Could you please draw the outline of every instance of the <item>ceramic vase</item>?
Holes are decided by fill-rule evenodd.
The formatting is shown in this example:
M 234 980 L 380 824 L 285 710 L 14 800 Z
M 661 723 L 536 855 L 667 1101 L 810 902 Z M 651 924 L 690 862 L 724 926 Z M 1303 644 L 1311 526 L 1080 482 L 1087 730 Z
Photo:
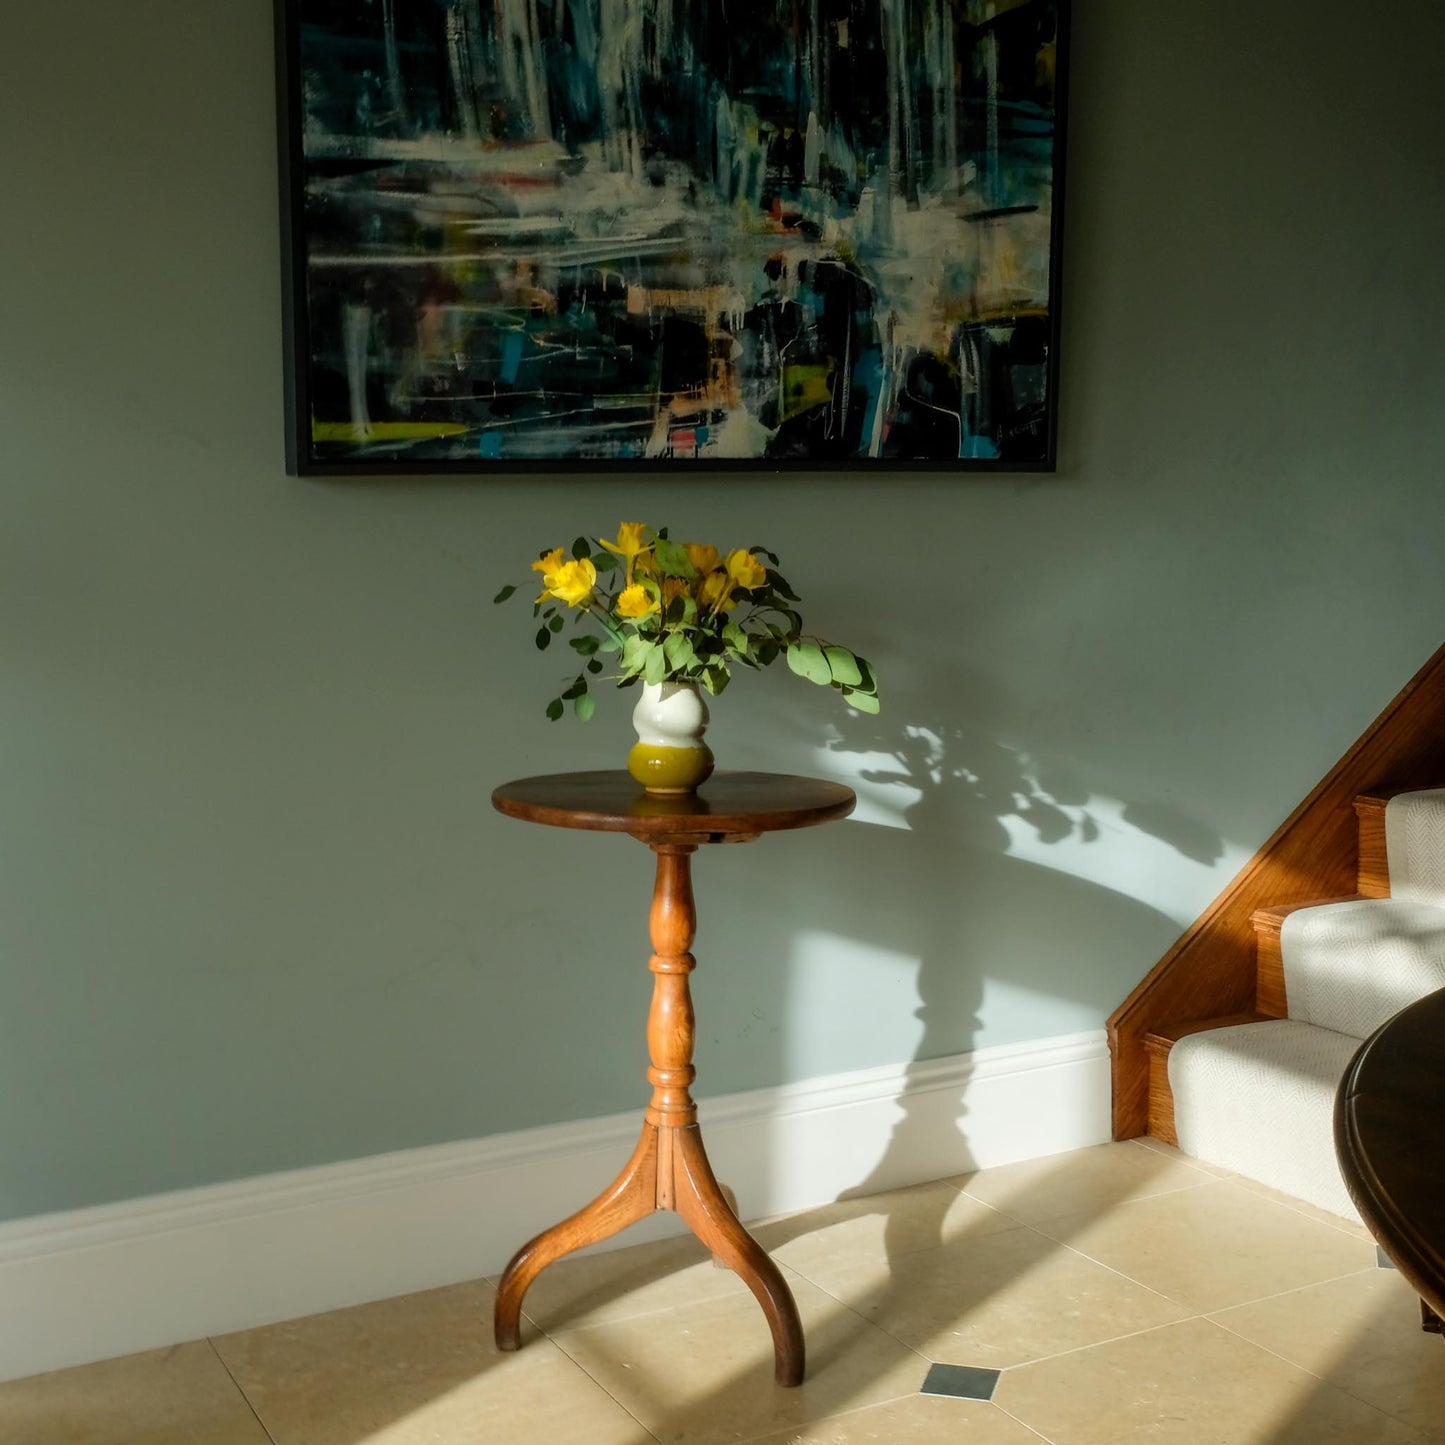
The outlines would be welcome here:
M 683 795 L 693 792 L 712 773 L 715 758 L 702 738 L 709 720 L 709 712 L 696 683 L 669 681 L 655 684 L 644 683 L 632 717 L 638 740 L 629 753 L 628 771 L 650 794 Z

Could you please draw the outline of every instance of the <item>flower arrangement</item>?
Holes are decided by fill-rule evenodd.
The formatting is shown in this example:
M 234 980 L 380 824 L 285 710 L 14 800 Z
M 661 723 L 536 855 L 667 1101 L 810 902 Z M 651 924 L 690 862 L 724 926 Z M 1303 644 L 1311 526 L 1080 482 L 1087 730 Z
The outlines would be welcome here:
M 815 683 L 837 688 L 852 708 L 869 713 L 879 712 L 877 681 L 871 665 L 849 649 L 803 633 L 797 595 L 777 570 L 777 555 L 761 547 L 723 552 L 711 544 L 679 543 L 642 523 L 624 522 L 615 540 L 577 538 L 569 554 L 561 547 L 545 552 L 530 565 L 543 581 L 532 612 L 540 622 L 535 645 L 544 651 L 568 621 L 595 623 L 598 633 L 584 632 L 568 639 L 582 665 L 574 681 L 546 706 L 548 719 L 560 719 L 569 700 L 578 719 L 587 720 L 596 708 L 589 683 L 607 670 L 600 654 L 616 654 L 615 681 L 620 688 L 637 683 L 687 682 L 717 696 L 728 684 L 734 664 L 758 670 L 785 656 L 791 671 Z M 504 603 L 518 588 L 508 584 L 493 599 Z

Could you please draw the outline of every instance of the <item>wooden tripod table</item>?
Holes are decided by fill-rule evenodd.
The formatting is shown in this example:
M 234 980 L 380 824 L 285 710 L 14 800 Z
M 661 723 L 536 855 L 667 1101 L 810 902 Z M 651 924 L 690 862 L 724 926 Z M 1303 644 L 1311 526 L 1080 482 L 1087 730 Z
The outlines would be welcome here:
M 648 845 L 658 858 L 650 915 L 654 988 L 647 1026 L 652 1092 L 636 1150 L 616 1180 L 592 1203 L 524 1245 L 512 1259 L 497 1288 L 494 1337 L 500 1350 L 517 1350 L 522 1301 L 527 1290 L 546 1265 L 575 1250 L 607 1238 L 658 1209 L 673 1209 L 716 1257 L 742 1277 L 760 1303 L 773 1336 L 776 1381 L 789 1387 L 802 1383 L 806 1352 L 796 1304 L 777 1266 L 743 1227 L 708 1163 L 691 1094 L 695 1024 L 688 978 L 696 963 L 690 950 L 697 930 L 690 872 L 691 856 L 702 844 L 751 841 L 763 833 L 800 828 L 844 817 L 855 807 L 855 793 L 840 784 L 789 775 L 719 771 L 693 795 L 666 797 L 646 794 L 625 770 L 545 775 L 503 784 L 493 792 L 493 805 L 507 816 L 560 827 L 625 833 Z

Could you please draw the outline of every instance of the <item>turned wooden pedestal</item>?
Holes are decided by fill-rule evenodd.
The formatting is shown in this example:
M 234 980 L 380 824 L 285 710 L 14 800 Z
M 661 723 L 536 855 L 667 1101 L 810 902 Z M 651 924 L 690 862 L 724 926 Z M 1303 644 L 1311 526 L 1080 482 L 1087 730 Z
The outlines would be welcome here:
M 650 913 L 654 991 L 647 1023 L 652 1092 L 637 1147 L 617 1179 L 590 1204 L 524 1245 L 512 1259 L 498 1287 L 494 1331 L 499 1349 L 517 1350 L 522 1302 L 527 1289 L 545 1267 L 566 1254 L 609 1237 L 657 1209 L 674 1209 L 712 1253 L 746 1282 L 761 1305 L 773 1337 L 776 1381 L 790 1387 L 802 1382 L 806 1350 L 795 1302 L 779 1270 L 737 1219 L 735 1207 L 709 1166 L 691 1093 L 695 1023 L 689 984 L 697 919 L 691 881 L 691 857 L 702 844 L 749 841 L 763 833 L 803 827 L 846 816 L 856 803 L 852 791 L 838 784 L 793 776 L 718 772 L 694 796 L 653 798 L 624 771 L 548 775 L 505 784 L 493 793 L 493 805 L 509 816 L 556 826 L 626 833 L 648 845 L 656 856 L 656 878 Z

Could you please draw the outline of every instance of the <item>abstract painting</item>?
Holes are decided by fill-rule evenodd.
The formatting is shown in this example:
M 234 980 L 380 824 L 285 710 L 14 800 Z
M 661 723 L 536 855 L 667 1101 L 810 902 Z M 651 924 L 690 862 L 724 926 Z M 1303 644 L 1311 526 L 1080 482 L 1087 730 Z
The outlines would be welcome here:
M 1059 262 L 1067 0 L 277 0 L 287 332 L 289 466 L 300 473 L 490 471 L 618 466 L 1052 468 L 1055 456 Z

